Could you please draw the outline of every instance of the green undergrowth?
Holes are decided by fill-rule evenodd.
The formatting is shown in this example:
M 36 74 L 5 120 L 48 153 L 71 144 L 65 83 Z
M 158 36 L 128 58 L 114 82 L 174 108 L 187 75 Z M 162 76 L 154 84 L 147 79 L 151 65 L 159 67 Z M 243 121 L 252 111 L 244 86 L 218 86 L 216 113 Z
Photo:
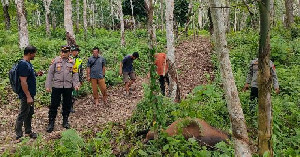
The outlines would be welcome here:
M 213 151 L 206 147 L 199 146 L 197 141 L 192 138 L 187 140 L 181 135 L 170 137 L 164 134 L 162 130 L 167 128 L 171 123 L 180 118 L 190 117 L 203 119 L 212 126 L 225 132 L 231 134 L 231 129 L 230 122 L 219 70 L 219 65 L 216 55 L 213 55 L 213 61 L 215 68 L 214 81 L 206 85 L 200 85 L 194 88 L 193 92 L 188 95 L 187 98 L 179 103 L 173 103 L 170 99 L 159 94 L 157 88 L 154 90 L 155 96 L 151 96 L 151 91 L 148 84 L 143 84 L 145 93 L 144 97 L 138 104 L 131 118 L 123 125 L 110 123 L 101 131 L 94 135 L 88 129 L 85 133 L 79 134 L 73 130 L 68 130 L 62 133 L 61 139 L 46 142 L 39 139 L 31 146 L 21 143 L 16 151 L 12 156 L 193 156 L 197 157 L 216 156 L 234 156 L 234 149 L 232 140 L 227 144 L 223 142 L 217 144 Z M 272 91 L 273 121 L 273 133 L 272 140 L 273 144 L 274 156 L 295 156 L 299 155 L 300 136 L 299 107 L 300 80 L 298 77 L 300 70 L 299 59 L 300 48 L 297 43 L 300 38 L 296 33 L 280 28 L 273 28 L 271 38 L 271 58 L 275 65 L 280 85 L 281 94 L 277 95 Z M 228 43 L 230 50 L 230 57 L 235 79 L 247 125 L 250 139 L 255 146 L 257 143 L 257 116 L 250 113 L 249 108 L 249 99 L 250 91 L 242 92 L 242 89 L 245 82 L 249 64 L 251 60 L 255 58 L 258 51 L 258 32 L 251 30 L 229 33 L 228 35 Z M 105 52 L 115 53 L 108 57 L 108 64 L 113 65 L 117 63 L 126 52 L 133 50 L 146 53 L 146 44 L 139 49 L 135 48 L 116 51 L 112 48 L 103 46 L 106 40 L 99 39 L 105 56 Z M 158 132 L 157 139 L 145 143 L 145 134 L 150 130 L 154 130 Z M 135 35 L 146 39 L 146 31 L 138 31 Z M 142 65 L 143 57 L 137 64 L 138 69 L 146 69 L 146 65 Z M 98 30 L 97 34 L 103 33 L 103 36 L 108 36 L 114 33 Z M 85 47 L 94 46 L 94 44 L 87 43 Z M 116 37 L 115 44 L 119 43 Z M 8 150 L 4 156 L 9 155 Z M 135 37 L 129 33 L 129 37 Z M 114 79 L 114 71 L 111 75 Z M 164 43 L 165 39 L 160 39 Z M 115 32 L 115 36 L 119 34 Z M 210 76 L 207 76 L 208 81 Z M 114 56 L 116 60 L 112 59 Z

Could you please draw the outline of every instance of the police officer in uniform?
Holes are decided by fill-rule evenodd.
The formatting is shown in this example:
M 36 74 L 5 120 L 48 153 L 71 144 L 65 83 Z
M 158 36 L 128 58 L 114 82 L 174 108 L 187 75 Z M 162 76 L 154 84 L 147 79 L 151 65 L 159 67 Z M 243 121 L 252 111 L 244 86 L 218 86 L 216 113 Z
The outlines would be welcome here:
M 250 85 L 251 85 L 251 87 L 250 100 L 253 101 L 258 98 L 258 85 L 257 81 L 258 69 L 258 57 L 250 62 L 249 71 L 247 76 L 246 83 L 244 86 L 243 91 L 244 91 L 248 90 Z M 280 92 L 279 89 L 279 85 L 277 76 L 276 72 L 275 67 L 272 61 L 270 59 L 269 67 L 270 65 L 270 70 L 272 77 L 273 86 L 277 94 Z M 255 104 L 251 103 L 250 107 L 250 111 L 254 112 Z
M 70 128 L 68 121 L 68 119 L 72 102 L 72 92 L 73 88 L 78 91 L 80 85 L 79 80 L 78 73 L 74 70 L 74 66 L 75 64 L 74 60 L 69 57 L 70 53 L 70 47 L 68 46 L 62 46 L 60 56 L 56 57 L 52 62 L 52 63 L 49 68 L 48 75 L 47 77 L 45 87 L 46 85 L 46 91 L 49 92 L 52 90 L 51 97 L 51 103 L 49 109 L 49 124 L 47 130 L 48 133 L 50 133 L 54 130 L 54 126 L 55 120 L 57 114 L 57 110 L 60 104 L 61 100 L 61 95 L 63 98 L 62 109 L 63 123 L 63 127 L 67 129 Z
M 80 51 L 80 50 L 78 45 L 72 45 L 71 48 L 71 58 L 74 60 L 75 64 L 73 68 L 74 72 L 78 73 L 79 76 L 79 80 L 81 86 L 83 83 L 83 74 L 82 59 L 78 57 L 80 56 L 78 55 Z M 77 91 L 73 89 L 72 96 L 72 101 L 71 110 L 70 112 L 74 113 L 75 111 L 73 107 L 74 104 L 76 100 L 76 96 L 78 96 L 78 92 Z

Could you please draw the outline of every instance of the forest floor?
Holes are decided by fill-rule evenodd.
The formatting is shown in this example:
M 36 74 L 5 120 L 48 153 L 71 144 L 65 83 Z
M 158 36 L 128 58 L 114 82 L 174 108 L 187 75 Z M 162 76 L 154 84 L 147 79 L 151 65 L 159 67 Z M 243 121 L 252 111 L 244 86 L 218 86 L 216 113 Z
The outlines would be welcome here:
M 70 114 L 69 120 L 71 127 L 83 135 L 87 131 L 91 131 L 91 134 L 98 132 L 109 122 L 117 123 L 121 125 L 125 125 L 125 121 L 130 118 L 137 104 L 143 97 L 144 93 L 142 84 L 150 81 L 146 78 L 138 77 L 132 88 L 132 93 L 129 97 L 124 95 L 124 89 L 123 84 L 107 88 L 109 97 L 108 96 L 109 106 L 106 106 L 101 102 L 99 106 L 94 107 L 92 95 L 90 95 L 78 99 L 74 106 L 76 112 Z M 205 37 L 198 37 L 194 39 L 190 39 L 180 42 L 176 47 L 176 57 L 178 74 L 181 93 L 181 97 L 184 98 L 193 90 L 195 86 L 206 83 L 213 79 L 213 66 L 211 60 L 211 47 L 209 39 Z M 0 154 L 7 149 L 13 150 L 16 146 L 14 127 L 19 108 L 19 102 L 15 100 L 9 100 L 10 104 L 0 104 Z M 38 133 L 44 140 L 56 139 L 60 138 L 61 132 L 65 130 L 62 126 L 61 108 L 59 109 L 55 124 L 55 130 L 51 133 L 47 133 L 46 130 L 48 123 L 48 107 L 35 108 L 35 113 L 32 122 L 33 131 Z M 208 78 L 206 74 L 211 75 Z

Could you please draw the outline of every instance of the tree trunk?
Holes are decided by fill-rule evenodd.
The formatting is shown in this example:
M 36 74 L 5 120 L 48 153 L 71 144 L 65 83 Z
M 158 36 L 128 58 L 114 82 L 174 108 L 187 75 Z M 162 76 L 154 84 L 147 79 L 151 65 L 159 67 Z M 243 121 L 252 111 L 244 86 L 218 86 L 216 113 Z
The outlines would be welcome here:
M 91 20 L 92 31 L 93 37 L 95 34 L 95 5 L 93 1 L 91 5 L 91 10 L 92 14 L 90 18 Z
M 145 0 L 145 6 L 148 14 L 148 18 L 147 21 L 148 19 L 147 25 L 148 29 L 149 39 L 148 45 L 150 49 L 153 49 L 155 47 L 156 43 L 156 38 L 154 25 L 153 21 L 154 11 L 153 4 L 152 0 Z
M 275 16 L 275 11 L 274 4 L 274 0 L 270 0 L 270 24 L 273 25 L 275 24 L 275 18 L 274 20 Z
M 198 13 L 198 23 L 199 29 L 202 29 L 203 27 L 203 23 L 202 14 L 202 10 L 203 9 L 199 8 Z
M 86 0 L 83 0 L 83 18 L 84 32 L 84 37 L 86 41 L 87 39 L 87 4 Z
M 75 36 L 73 30 L 72 14 L 72 4 L 71 2 L 73 1 L 69 0 L 64 0 L 64 25 L 66 32 L 69 32 L 70 36 L 75 39 Z
M 9 30 L 10 28 L 10 24 L 11 26 L 10 22 L 9 7 L 9 0 L 1 0 L 3 8 L 3 10 L 5 21 L 6 30 Z
M 39 10 L 37 9 L 36 13 L 37 19 L 36 24 L 38 27 L 41 26 L 41 22 L 40 18 L 41 14 Z
M 50 36 L 50 26 L 49 19 L 50 9 L 51 1 L 53 0 L 43 0 L 45 9 L 45 18 L 46 32 L 47 36 Z
M 100 5 L 101 19 L 100 27 L 104 27 L 104 18 L 103 7 L 101 3 Z
M 56 29 L 56 18 L 55 13 L 50 14 L 52 15 L 52 28 L 54 32 Z
M 161 14 L 160 12 L 161 16 L 161 29 L 163 32 L 164 28 L 164 7 L 163 0 L 160 0 L 160 8 Z
M 18 25 L 19 33 L 19 47 L 22 49 L 29 45 L 29 39 L 28 35 L 27 22 L 26 18 L 25 13 L 24 1 L 22 0 L 15 0 L 17 12 Z
M 248 141 L 249 141 L 244 116 L 239 97 L 233 74 L 229 57 L 229 50 L 227 45 L 226 34 L 226 12 L 221 8 L 217 7 L 225 6 L 217 0 L 210 0 L 211 10 L 211 14 L 213 22 L 216 44 L 216 49 L 218 57 L 220 64 L 220 68 L 226 99 L 228 109 L 231 122 L 233 137 L 235 148 L 235 156 L 242 157 L 250 157 L 251 153 Z
M 294 22 L 293 7 L 293 0 L 285 0 L 286 16 L 286 27 L 288 28 L 292 27 L 292 26 Z
M 194 1 L 190 0 L 188 8 L 189 8 L 188 11 L 187 20 L 185 24 L 184 32 L 187 37 L 188 35 L 188 28 L 190 24 L 191 20 L 192 19 L 190 19 L 193 14 L 193 2 Z
M 133 25 L 134 32 L 136 29 L 136 24 L 134 14 L 134 10 L 133 12 L 134 8 L 134 7 L 132 3 L 132 0 L 130 0 L 131 9 L 132 13 L 131 11 L 132 15 Z
M 79 33 L 79 29 L 80 15 L 80 5 L 79 0 L 76 0 L 76 13 L 77 17 L 76 20 L 76 24 L 75 31 L 77 35 Z
M 111 27 L 113 31 L 114 29 L 114 24 L 115 26 L 114 21 L 114 11 L 113 4 L 113 0 L 110 0 L 111 11 L 110 15 L 112 20 L 112 26 Z
M 174 12 L 174 0 L 166 0 L 166 10 L 165 14 L 166 20 L 166 27 L 167 47 L 167 56 L 169 64 L 170 87 L 171 97 L 175 102 L 179 102 L 180 100 L 180 93 L 178 81 L 178 75 L 176 69 L 175 55 L 174 40 L 174 25 L 173 21 L 174 17 L 173 10 Z
M 122 4 L 122 0 L 117 0 L 118 10 L 120 19 L 120 23 L 121 29 L 120 27 L 121 39 L 121 46 L 124 47 L 125 45 L 125 37 L 124 22 L 123 15 Z
M 237 31 L 237 8 L 235 8 L 234 11 L 234 31 Z
M 258 106 L 259 104 L 258 111 L 258 150 L 259 156 L 264 156 L 265 153 L 267 153 L 271 156 L 273 156 L 272 145 L 272 120 L 271 89 L 271 83 L 272 83 L 270 71 L 270 26 L 269 13 L 270 9 L 269 0 L 263 0 L 259 2 L 258 1 L 260 13 L 260 34 L 258 58 L 258 69 L 259 67 L 258 76 Z

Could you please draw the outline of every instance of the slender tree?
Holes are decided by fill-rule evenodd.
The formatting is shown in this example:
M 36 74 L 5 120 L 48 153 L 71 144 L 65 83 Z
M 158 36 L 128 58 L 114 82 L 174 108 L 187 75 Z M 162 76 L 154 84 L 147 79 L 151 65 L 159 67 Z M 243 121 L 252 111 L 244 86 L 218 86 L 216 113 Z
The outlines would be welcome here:
M 115 16 L 114 12 L 114 8 L 113 1 L 115 0 L 110 0 L 110 7 L 111 5 L 110 10 L 111 8 L 110 12 L 111 11 L 110 15 L 112 20 L 112 26 L 111 27 L 113 31 L 114 29 L 114 24 L 115 26 L 114 21 L 114 16 Z
M 285 0 L 286 16 L 286 27 L 288 28 L 292 27 L 292 26 L 294 22 L 293 7 L 294 0 Z
M 83 19 L 84 31 L 85 41 L 87 38 L 87 1 L 85 0 L 83 0 Z
M 145 6 L 147 11 L 148 17 L 147 27 L 148 27 L 149 40 L 148 45 L 150 49 L 154 49 L 153 48 L 156 44 L 156 42 L 155 27 L 153 21 L 154 16 L 154 12 L 153 1 L 151 0 L 145 0 Z
M 76 0 L 76 16 L 77 14 L 76 19 L 76 23 L 75 30 L 76 34 L 79 33 L 79 29 L 80 15 L 80 4 L 79 0 Z
M 55 12 L 53 12 L 51 13 L 52 21 L 52 28 L 55 32 L 56 28 L 56 19 Z
M 189 8 L 188 11 L 187 19 L 185 25 L 184 31 L 186 36 L 188 36 L 188 28 L 190 24 L 191 20 L 191 16 L 193 16 L 193 0 L 190 0 L 188 7 Z
M 160 12 L 161 16 L 161 30 L 164 30 L 164 3 L 163 2 L 165 1 L 161 0 L 160 1 L 160 8 L 161 14 Z
M 171 99 L 172 97 L 174 101 L 179 102 L 180 100 L 180 93 L 178 81 L 178 75 L 176 69 L 175 55 L 174 40 L 174 12 L 174 0 L 166 0 L 166 10 L 165 14 L 166 20 L 166 27 L 167 47 L 167 56 L 169 64 L 170 84 L 171 91 L 170 89 Z
M 136 27 L 136 23 L 134 15 L 134 8 L 132 0 L 130 0 L 131 10 L 132 17 L 133 23 L 133 28 L 135 32 Z
M 45 21 L 46 29 L 46 33 L 49 37 L 50 33 L 50 22 L 49 21 L 50 9 L 51 1 L 53 0 L 43 0 L 44 5 L 45 9 Z
M 260 33 L 258 59 L 258 98 L 258 106 L 259 104 L 258 111 L 258 150 L 259 156 L 264 156 L 265 153 L 267 153 L 271 156 L 273 156 L 272 145 L 272 116 L 271 93 L 271 84 L 272 82 L 270 70 L 270 16 L 270 0 L 262 0 L 258 1 L 260 13 Z
M 26 18 L 25 13 L 24 1 L 22 0 L 15 0 L 17 12 L 18 25 L 19 33 L 19 47 L 22 49 L 29 45 L 29 39 L 28 35 L 27 22 Z
M 124 47 L 125 45 L 125 37 L 124 22 L 123 13 L 122 4 L 122 0 L 117 0 L 118 12 L 120 20 L 120 24 L 121 28 L 120 30 L 121 34 L 121 46 Z
M 1 0 L 2 5 L 3 9 L 3 10 L 5 21 L 6 30 L 9 30 L 10 28 L 10 24 L 11 26 L 10 21 L 10 17 L 8 9 L 9 11 L 9 0 Z
M 213 22 L 213 26 L 215 35 L 215 40 L 216 50 L 220 64 L 220 68 L 226 99 L 228 109 L 231 122 L 233 137 L 235 148 L 235 156 L 242 157 L 247 157 L 251 156 L 251 153 L 248 141 L 249 141 L 248 136 L 245 120 L 238 93 L 233 74 L 229 57 L 229 50 L 227 45 L 226 34 L 226 12 L 222 6 L 224 6 L 224 0 L 220 1 L 221 0 L 210 0 L 211 14 Z M 227 9 L 229 8 L 224 8 Z
M 64 0 L 64 25 L 66 32 L 69 32 L 70 36 L 75 39 L 75 37 L 73 29 L 72 14 L 72 4 L 71 2 L 73 1 L 69 0 Z

